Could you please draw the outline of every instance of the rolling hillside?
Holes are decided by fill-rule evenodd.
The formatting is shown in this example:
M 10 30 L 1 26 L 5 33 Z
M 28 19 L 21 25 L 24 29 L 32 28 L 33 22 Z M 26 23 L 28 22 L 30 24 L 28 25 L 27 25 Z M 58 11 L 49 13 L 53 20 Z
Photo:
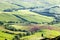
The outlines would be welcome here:
M 45 16 L 32 12 L 31 12 L 27 10 L 19 10 L 21 11 L 12 12 L 8 13 L 10 12 L 4 13 L 5 12 L 0 13 L 0 21 L 8 21 L 6 22 L 11 21 L 18 21 L 29 22 L 34 23 L 34 22 L 38 23 L 47 22 L 45 23 L 49 22 L 48 23 L 53 21 L 55 19 L 53 17 L 49 17 Z M 6 18 L 6 19 L 5 20 L 5 18 Z M 46 22 L 46 20 L 47 20 L 47 21 Z
M 43 39 L 46 38 L 51 38 L 49 39 L 54 38 L 56 38 L 54 37 L 60 36 L 60 0 L 0 0 L 0 40 L 39 40 L 43 38 Z
M 19 6 L 11 4 L 12 3 L 4 2 L 0 2 L 0 11 L 9 10 L 10 8 L 10 10 L 18 8 L 21 8 Z

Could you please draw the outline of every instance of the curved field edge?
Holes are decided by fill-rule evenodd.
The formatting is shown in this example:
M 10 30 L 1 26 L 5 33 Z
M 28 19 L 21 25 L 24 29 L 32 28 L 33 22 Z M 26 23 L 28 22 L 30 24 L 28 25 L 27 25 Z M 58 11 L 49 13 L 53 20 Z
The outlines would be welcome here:
M 38 32 L 33 35 L 24 37 L 21 38 L 21 40 L 23 39 L 26 40 L 38 40 L 42 39 L 41 33 L 42 35 L 43 33 L 44 37 L 49 38 L 53 38 L 60 35 L 60 32 L 58 31 L 45 29 L 43 30 L 41 31 L 43 32 Z

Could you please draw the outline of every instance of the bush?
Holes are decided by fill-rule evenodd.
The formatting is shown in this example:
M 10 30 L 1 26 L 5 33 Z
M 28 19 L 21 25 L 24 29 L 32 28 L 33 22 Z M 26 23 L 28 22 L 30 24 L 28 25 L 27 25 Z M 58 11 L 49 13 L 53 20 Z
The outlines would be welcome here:
M 12 40 L 20 40 L 20 38 L 17 34 Z
M 41 29 L 37 26 L 35 26 L 29 30 L 32 32 L 36 32 Z
M 4 24 L 1 20 L 0 23 L 0 25 L 3 25 Z
M 31 33 L 29 32 L 27 32 L 26 35 L 27 36 L 31 35 Z
M 22 32 L 28 32 L 26 30 L 22 30 Z
M 23 36 L 26 36 L 25 32 L 24 34 L 23 32 Z
M 9 9 L 7 9 L 2 11 L 6 12 L 13 12 L 13 10 Z
M 15 34 L 12 32 L 6 31 L 2 31 L 9 34 Z
M 7 40 L 6 38 L 5 40 Z
M 18 37 L 22 37 L 22 34 L 20 33 L 16 35 L 20 36 Z
M 16 23 L 14 21 L 10 21 L 7 23 Z
M 5 28 L 6 29 L 13 31 L 17 31 L 18 30 L 11 26 L 7 25 L 6 25 Z

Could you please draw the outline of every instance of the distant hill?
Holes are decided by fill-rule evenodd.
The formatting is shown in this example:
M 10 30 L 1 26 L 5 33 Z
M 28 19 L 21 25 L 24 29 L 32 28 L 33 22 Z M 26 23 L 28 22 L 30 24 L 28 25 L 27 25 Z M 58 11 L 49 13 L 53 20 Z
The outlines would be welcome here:
M 1 9 L 3 10 L 4 9 L 6 10 L 6 9 L 13 9 L 14 8 L 14 9 L 18 9 L 18 8 L 26 8 L 26 9 L 29 8 L 30 9 L 32 8 L 33 9 L 34 8 L 35 9 L 35 8 L 47 8 L 51 6 L 54 6 L 54 5 L 59 5 L 60 1 L 59 0 L 56 1 L 56 0 L 53 1 L 53 0 L 18 0 L 16 1 L 16 0 L 2 0 L 2 1 L 0 0 L 0 5 L 1 5 L 0 8 L 2 8 L 0 9 L 1 10 Z M 6 7 L 3 7 L 6 6 Z M 1 6 L 3 6 L 1 7 Z M 7 7 L 7 8 L 6 8 Z
M 11 12 L 11 13 L 15 13 L 15 10 L 17 12 L 18 10 L 29 10 L 31 13 L 33 12 L 40 15 L 43 15 L 43 16 L 52 17 L 53 19 L 55 18 L 56 20 L 60 20 L 59 18 L 59 15 L 57 15 L 57 17 L 56 17 L 56 14 L 54 14 L 54 13 L 59 13 L 59 11 L 58 10 L 60 10 L 58 5 L 60 4 L 60 1 L 59 0 L 58 1 L 56 0 L 53 1 L 53 0 L 17 0 L 17 1 L 16 0 L 4 0 L 2 1 L 0 0 L 0 10 L 1 12 Z M 33 18 L 31 18 L 33 20 L 32 22 L 35 22 L 38 21 L 38 23 L 40 22 L 40 17 L 38 17 L 39 19 L 36 18 L 36 21 L 33 20 Z M 15 14 L 13 16 L 19 19 Z M 28 21 L 30 20 L 31 21 L 29 18 L 26 18 Z M 57 11 L 54 11 L 54 9 L 57 9 Z M 54 11 L 54 13 L 51 13 L 52 11 Z M 9 16 L 10 14 L 8 14 Z M 24 15 L 24 17 L 26 16 Z M 29 12 L 26 12 L 29 13 Z M 58 7 L 58 8 L 57 7 Z M 53 9 L 53 10 L 52 9 Z M 51 11 L 52 10 L 52 11 Z M 24 11 L 23 11 L 24 12 Z M 20 15 L 19 15 L 20 16 Z M 54 17 L 54 18 L 53 18 Z M 25 18 L 24 18 L 25 19 Z M 49 19 L 49 18 L 48 18 Z M 1 19 L 2 20 L 2 19 Z M 41 19 L 42 20 L 42 19 Z M 26 21 L 26 20 L 25 20 Z M 39 20 L 39 21 L 38 21 Z M 45 21 L 44 22 L 45 22 Z

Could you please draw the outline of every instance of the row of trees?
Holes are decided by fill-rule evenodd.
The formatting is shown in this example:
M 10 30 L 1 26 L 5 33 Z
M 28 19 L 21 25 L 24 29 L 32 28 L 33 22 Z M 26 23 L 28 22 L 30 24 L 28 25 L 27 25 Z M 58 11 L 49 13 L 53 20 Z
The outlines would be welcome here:
M 22 34 L 20 33 L 15 35 L 13 39 L 11 40 L 21 40 L 19 39 L 25 36 L 30 36 L 32 34 L 28 32 Z
M 23 22 L 17 21 L 19 22 L 11 21 L 6 22 L 0 21 L 0 25 L 2 25 L 9 24 L 7 25 L 19 24 L 19 23 L 23 25 L 24 24 L 25 25 L 29 25 L 33 23 L 34 24 L 46 24 L 50 25 L 55 24 L 60 22 L 57 21 L 53 21 L 49 23 L 50 22 L 44 22 L 40 23 L 34 22 Z

